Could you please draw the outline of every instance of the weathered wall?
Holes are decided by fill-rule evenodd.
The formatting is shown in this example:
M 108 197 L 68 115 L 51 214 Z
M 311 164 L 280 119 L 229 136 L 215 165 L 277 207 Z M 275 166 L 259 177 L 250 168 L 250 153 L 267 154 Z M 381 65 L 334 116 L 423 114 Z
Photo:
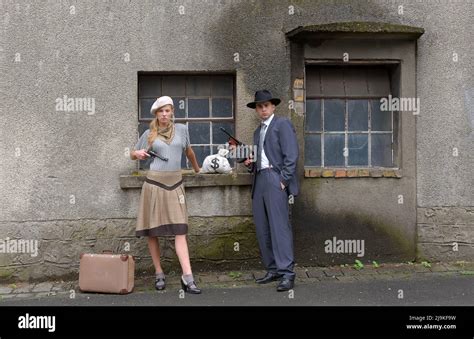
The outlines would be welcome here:
M 105 250 L 111 250 L 117 253 L 129 252 L 137 257 L 137 273 L 148 272 L 153 270 L 146 240 L 135 237 L 135 218 L 108 218 L 87 218 L 64 220 L 0 222 L 1 233 L 11 239 L 38 239 L 38 250 L 37 255 L 18 253 L 0 254 L 0 281 L 39 279 L 50 277 L 73 276 L 79 272 L 79 254 L 84 253 L 100 253 Z M 189 208 L 189 229 L 188 242 L 195 269 L 238 268 L 255 267 L 259 262 L 259 255 L 252 218 L 249 214 L 249 200 L 242 201 L 249 193 L 249 186 L 223 186 L 202 188 L 194 187 L 186 188 L 187 201 Z M 172 238 L 161 238 L 161 250 L 164 267 L 168 270 L 175 270 L 179 268 Z
M 425 208 L 419 207 L 417 211 L 418 217 L 418 247 L 420 259 L 428 259 L 440 261 L 448 261 L 471 260 L 474 258 L 474 220 L 474 207 L 441 207 L 435 207 Z
M 125 253 L 129 247 L 129 253 L 136 256 L 137 274 L 152 273 L 153 268 L 145 239 L 136 238 L 134 233 L 135 219 L 113 219 L 88 219 L 61 221 L 0 223 L 3 232 L 12 238 L 31 239 L 39 239 L 37 257 L 26 254 L 1 254 L 0 259 L 0 281 L 30 280 L 57 277 L 75 277 L 79 270 L 79 257 L 81 253 L 100 253 L 105 250 L 111 250 L 117 253 Z M 189 217 L 190 231 L 188 237 L 189 250 L 193 258 L 193 265 L 195 269 L 225 268 L 242 269 L 254 267 L 259 263 L 258 247 L 251 217 L 229 216 L 231 217 Z M 179 270 L 179 264 L 175 252 L 174 241 L 170 238 L 161 238 L 162 263 L 166 270 Z
M 472 26 L 474 11 L 474 4 L 470 1 L 447 4 L 438 3 L 426 8 L 426 15 L 421 16 L 426 32 L 418 43 L 418 72 L 417 91 L 423 109 L 417 120 L 417 195 L 418 217 L 418 257 L 434 260 L 472 260 L 474 256 L 474 215 L 472 211 L 474 204 L 474 182 L 473 178 L 474 158 L 473 146 L 474 138 L 474 79 L 472 51 L 474 47 L 473 39 L 460 28 Z
M 397 163 L 402 178 L 348 177 L 339 178 L 333 177 L 305 177 L 301 174 L 302 193 L 295 205 L 293 217 L 297 241 L 304 250 L 299 251 L 299 262 L 325 264 L 350 263 L 357 259 L 365 262 L 374 260 L 381 261 L 392 260 L 405 261 L 414 259 L 416 250 L 416 167 L 415 154 L 416 146 L 415 118 L 411 112 L 400 113 L 398 128 L 402 155 Z M 415 97 L 415 42 L 411 41 L 345 40 L 328 40 L 312 46 L 305 45 L 300 57 L 306 60 L 323 59 L 339 60 L 345 52 L 350 56 L 350 60 L 400 60 L 401 82 L 394 86 L 399 88 L 402 97 Z M 364 244 L 364 253 L 328 253 L 325 245 L 327 240 L 334 241 L 334 237 L 339 240 L 354 240 Z M 293 118 L 298 127 L 300 144 L 304 146 L 304 116 L 296 114 Z M 301 78 L 304 73 L 303 66 L 293 68 L 293 79 Z M 304 161 L 300 158 L 300 169 Z
M 423 105 L 421 115 L 417 119 L 417 205 L 424 208 L 443 206 L 464 209 L 473 205 L 472 184 L 472 98 L 472 61 L 469 22 L 472 18 L 472 2 L 414 1 L 290 1 L 295 7 L 295 15 L 289 15 L 287 1 L 124 1 L 54 1 L 42 2 L 1 0 L 0 5 L 0 143 L 0 207 L 0 238 L 13 237 L 37 238 L 41 244 L 41 257 L 0 255 L 0 271 L 23 278 L 67 273 L 76 271 L 79 252 L 114 247 L 130 236 L 139 196 L 139 190 L 121 190 L 118 175 L 131 172 L 137 166 L 127 157 L 125 149 L 134 145 L 137 137 L 137 71 L 230 71 L 236 73 L 237 85 L 237 136 L 248 143 L 257 120 L 245 107 L 256 89 L 267 86 L 286 103 L 290 98 L 290 69 L 289 46 L 283 33 L 300 25 L 340 21 L 383 21 L 423 27 L 427 30 L 418 43 L 417 89 Z M 63 96 L 95 98 L 96 113 L 55 111 L 55 100 Z M 226 207 L 232 213 L 229 205 L 208 207 L 209 199 L 200 200 L 201 189 L 190 189 L 190 211 L 205 211 L 208 219 Z M 466 228 L 463 246 L 473 247 L 472 214 L 465 212 Z M 240 213 L 234 227 L 252 232 L 247 222 L 251 212 L 246 204 L 245 216 Z M 433 238 L 423 238 L 423 251 L 437 259 Z M 145 243 L 133 242 L 133 253 L 146 257 Z M 228 224 L 225 218 L 209 219 L 216 231 Z M 297 253 L 311 250 L 303 243 L 296 243 Z M 198 245 L 192 238 L 192 257 L 197 257 Z M 459 157 L 452 158 L 452 147 L 459 147 Z M 289 115 L 283 103 L 277 114 Z M 452 63 L 453 51 L 459 53 L 459 62 Z M 398 14 L 398 4 L 404 4 L 404 15 Z M 181 5 L 185 7 L 183 16 L 178 12 Z M 192 219 L 197 226 L 204 219 Z M 229 192 L 229 200 L 235 199 L 234 192 Z M 235 53 L 239 53 L 239 62 L 235 62 Z M 238 193 L 248 197 L 248 191 Z M 387 208 L 382 202 L 377 208 Z

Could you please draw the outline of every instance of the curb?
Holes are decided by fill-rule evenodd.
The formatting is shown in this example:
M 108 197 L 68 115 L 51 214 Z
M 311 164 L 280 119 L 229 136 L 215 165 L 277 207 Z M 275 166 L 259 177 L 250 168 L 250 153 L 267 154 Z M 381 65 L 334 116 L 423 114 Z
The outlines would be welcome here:
M 373 266 L 365 266 L 359 269 L 345 265 L 326 267 L 295 267 L 296 283 L 334 282 L 338 283 L 361 281 L 407 279 L 425 276 L 433 276 L 474 275 L 474 262 L 463 262 L 452 263 L 426 263 L 380 264 L 377 268 Z M 15 298 L 36 298 L 80 293 L 77 280 L 73 281 L 55 281 L 36 283 L 21 282 L 17 284 L 0 284 L 0 301 Z M 264 275 L 266 271 L 260 270 L 250 271 L 210 272 L 201 272 L 195 273 L 196 280 L 202 286 L 220 288 L 255 286 L 254 279 Z M 154 291 L 153 282 L 154 276 L 136 277 L 134 292 Z M 167 275 L 167 285 L 171 287 L 180 287 L 180 277 L 174 273 Z

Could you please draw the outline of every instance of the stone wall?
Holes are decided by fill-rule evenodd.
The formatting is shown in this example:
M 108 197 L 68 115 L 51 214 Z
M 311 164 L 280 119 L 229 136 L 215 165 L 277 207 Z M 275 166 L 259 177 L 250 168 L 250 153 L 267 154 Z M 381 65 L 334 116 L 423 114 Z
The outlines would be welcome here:
M 151 273 L 154 269 L 148 250 L 146 238 L 135 238 L 135 218 L 88 219 L 76 220 L 61 220 L 10 222 L 0 222 L 0 228 L 4 234 L 8 234 L 10 239 L 37 240 L 37 253 L 4 253 L 0 255 L 0 282 L 6 282 L 22 280 L 38 280 L 54 278 L 76 278 L 79 271 L 79 259 L 81 253 L 101 253 L 107 249 L 117 253 L 129 253 L 137 258 L 137 274 Z M 190 208 L 188 243 L 192 264 L 195 269 L 241 269 L 257 267 L 259 263 L 259 254 L 253 221 L 248 209 L 238 211 L 242 204 L 231 207 L 232 201 L 238 202 L 240 197 L 250 196 L 248 185 L 241 193 L 239 189 L 218 188 L 207 190 L 219 198 L 212 200 L 208 200 L 207 209 Z M 168 271 L 181 271 L 176 255 L 173 238 L 160 238 L 163 267 Z M 192 206 L 205 195 L 200 188 L 187 189 L 187 199 Z

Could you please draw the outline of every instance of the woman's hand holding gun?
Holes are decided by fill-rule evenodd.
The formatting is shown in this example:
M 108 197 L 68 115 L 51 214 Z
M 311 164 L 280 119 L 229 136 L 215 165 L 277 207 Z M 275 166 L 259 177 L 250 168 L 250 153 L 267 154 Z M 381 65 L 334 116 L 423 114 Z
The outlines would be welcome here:
M 146 149 L 140 149 L 142 150 L 137 150 L 132 152 L 131 157 L 132 155 L 132 160 L 140 159 L 138 160 L 144 160 L 150 157 L 151 156 L 147 153 Z

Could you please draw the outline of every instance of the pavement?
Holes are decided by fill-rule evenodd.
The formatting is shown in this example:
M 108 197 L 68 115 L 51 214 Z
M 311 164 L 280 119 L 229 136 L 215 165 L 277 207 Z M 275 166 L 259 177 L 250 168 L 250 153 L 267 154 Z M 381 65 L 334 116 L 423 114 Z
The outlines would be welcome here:
M 265 285 L 256 285 L 254 279 L 264 275 L 265 271 L 195 272 L 195 277 L 198 285 L 204 292 L 200 295 L 190 295 L 183 292 L 180 287 L 178 274 L 168 274 L 166 291 L 154 291 L 152 276 L 136 277 L 134 293 L 126 295 L 115 295 L 79 292 L 78 281 L 54 281 L 35 283 L 20 283 L 0 285 L 0 306 L 165 306 L 327 306 L 474 306 L 474 262 L 463 262 L 451 263 L 426 263 L 381 264 L 379 267 L 367 266 L 357 268 L 346 265 L 327 267 L 296 267 L 297 276 L 294 289 L 286 292 L 276 292 L 276 282 Z

